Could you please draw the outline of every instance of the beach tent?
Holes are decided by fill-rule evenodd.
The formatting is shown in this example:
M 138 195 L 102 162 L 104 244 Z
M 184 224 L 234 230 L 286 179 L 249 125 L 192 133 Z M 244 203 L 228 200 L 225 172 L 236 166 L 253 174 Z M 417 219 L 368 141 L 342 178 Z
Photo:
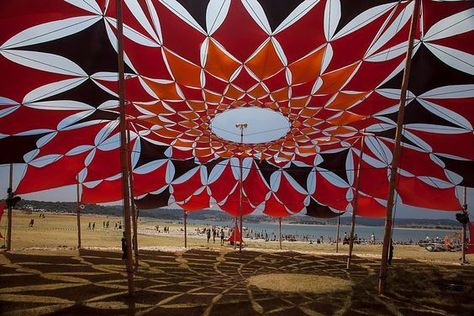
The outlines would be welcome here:
M 383 215 L 387 199 L 389 167 L 392 163 L 396 122 L 407 42 L 414 1 L 355 2 L 342 0 L 274 2 L 261 0 L 227 1 L 130 0 L 124 2 L 125 95 L 134 183 L 133 192 L 140 202 L 151 206 L 166 206 L 171 199 L 191 208 L 216 205 L 231 213 L 239 210 L 237 192 L 239 157 L 243 158 L 244 214 L 251 213 L 260 205 L 284 205 L 266 210 L 268 215 L 295 214 L 315 203 L 326 206 L 332 211 L 346 211 L 354 196 L 354 166 L 358 165 L 362 130 L 371 134 L 366 137 L 366 153 L 361 164 L 360 203 L 368 206 L 362 215 Z M 51 1 L 34 3 L 23 0 L 2 2 L 0 45 L 0 136 L 0 146 L 8 149 L 0 158 L 0 163 L 19 163 L 24 172 L 17 193 L 25 193 L 81 183 L 83 203 L 107 202 L 121 199 L 117 87 L 117 34 L 115 1 Z M 461 209 L 455 191 L 456 186 L 474 186 L 473 87 L 473 4 L 468 1 L 436 1 L 422 0 L 416 26 L 397 186 L 399 204 L 449 211 Z M 238 144 L 220 138 L 211 130 L 210 122 L 217 114 L 239 107 L 257 107 L 271 109 L 286 117 L 290 124 L 288 133 L 275 141 L 258 144 Z
M 373 135 L 367 139 L 368 154 L 362 163 L 361 195 L 365 194 L 366 216 L 382 215 L 387 189 L 387 167 L 390 163 L 398 96 L 412 2 L 352 5 L 344 1 L 301 1 L 270 6 L 266 1 L 181 3 L 174 1 L 135 2 L 126 1 L 125 30 L 127 112 L 130 124 L 135 184 L 134 193 L 151 203 L 153 199 L 145 194 L 163 193 L 155 205 L 168 205 L 169 190 L 180 176 L 202 164 L 210 174 L 216 166 L 219 177 L 207 183 L 204 177 L 200 187 L 209 187 L 204 194 L 189 193 L 181 199 L 205 206 L 210 197 L 221 196 L 215 202 L 230 212 L 235 209 L 235 200 L 221 198 L 236 191 L 231 184 L 237 180 L 217 165 L 234 164 L 228 158 L 240 154 L 258 159 L 247 167 L 266 173 L 252 172 L 247 182 L 264 182 L 258 190 L 244 189 L 248 214 L 260 203 L 289 200 L 288 195 L 302 193 L 296 203 L 284 203 L 298 211 L 315 202 L 343 212 L 353 197 L 353 168 L 361 154 L 356 151 L 361 129 L 371 131 Z M 82 200 L 90 203 L 120 200 L 117 123 L 115 46 L 114 3 L 65 1 L 46 11 L 33 7 L 24 7 L 21 2 L 3 4 L 2 66 L 5 71 L 2 99 L 2 145 L 13 149 L 2 157 L 3 163 L 14 162 L 23 164 L 27 169 L 17 192 L 26 193 L 74 183 L 77 177 L 84 186 Z M 464 45 L 472 34 L 472 6 L 467 2 L 423 1 L 416 32 L 410 84 L 398 190 L 401 203 L 428 208 L 450 210 L 458 208 L 453 189 L 454 185 L 472 186 L 472 141 L 472 114 L 465 108 L 472 98 L 472 54 Z M 232 108 L 248 106 L 270 108 L 285 115 L 291 122 L 290 132 L 279 140 L 266 144 L 238 146 L 221 139 L 212 133 L 208 124 L 216 114 Z M 273 195 L 269 174 L 282 171 L 302 186 L 298 193 L 293 181 L 289 189 Z M 88 44 L 89 50 L 76 50 L 74 46 Z M 12 23 L 28 15 L 28 22 Z M 237 24 L 240 30 L 238 39 L 233 32 Z M 321 28 L 304 29 L 310 23 Z M 180 35 L 189 40 L 175 42 Z M 449 146 L 457 142 L 466 146 Z
M 38 1 L 2 1 L 0 8 L 0 147 L 5 149 L 0 157 L 0 164 L 17 164 L 22 176 L 15 193 L 21 194 L 76 184 L 83 188 L 78 199 L 85 204 L 123 200 L 127 206 L 129 193 L 133 193 L 139 204 L 162 206 L 173 202 L 190 209 L 214 206 L 241 216 L 263 207 L 266 214 L 277 217 L 299 213 L 316 203 L 334 212 L 345 212 L 360 204 L 368 206 L 358 215 L 387 217 L 383 261 L 387 255 L 393 201 L 400 204 L 446 211 L 456 211 L 462 209 L 455 191 L 458 186 L 474 187 L 474 143 L 472 103 L 474 99 L 474 9 L 472 1 L 441 1 L 429 0 L 395 1 L 309 0 L 284 1 L 254 0 L 220 0 L 198 1 L 174 0 L 58 0 Z M 227 140 L 219 136 L 211 124 L 218 115 L 240 108 L 267 109 L 288 121 L 285 133 L 276 140 L 252 144 Z M 129 264 L 127 269 L 130 284 L 132 272 Z M 134 185 L 129 186 L 129 173 Z

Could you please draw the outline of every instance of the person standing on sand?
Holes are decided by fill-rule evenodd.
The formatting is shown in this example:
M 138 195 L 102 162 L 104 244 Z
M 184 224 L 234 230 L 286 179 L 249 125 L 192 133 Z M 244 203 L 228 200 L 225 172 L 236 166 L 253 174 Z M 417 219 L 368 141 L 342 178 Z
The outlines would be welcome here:
M 213 228 L 212 231 L 213 243 L 215 243 L 216 235 L 217 235 L 216 228 Z
M 221 246 L 225 245 L 224 244 L 224 239 L 225 235 L 224 230 L 225 229 L 221 228 L 220 235 L 221 242 Z
M 207 243 L 209 243 L 211 235 L 211 232 L 209 227 L 207 230 Z
M 95 230 L 95 222 L 93 222 L 92 226 L 92 230 Z
M 33 227 L 34 225 L 34 220 L 32 217 L 29 224 L 29 227 Z

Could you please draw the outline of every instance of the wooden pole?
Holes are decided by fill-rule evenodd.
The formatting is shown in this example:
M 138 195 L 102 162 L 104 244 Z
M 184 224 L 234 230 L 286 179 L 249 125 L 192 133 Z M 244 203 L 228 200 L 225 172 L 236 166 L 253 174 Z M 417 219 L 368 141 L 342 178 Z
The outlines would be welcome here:
M 80 206 L 81 208 L 81 202 L 80 187 L 79 176 L 77 177 L 76 192 L 77 202 L 76 206 L 76 210 L 77 230 L 77 234 L 78 232 L 77 239 L 78 237 L 77 244 L 77 248 L 80 249 L 81 249 L 81 226 L 80 215 L 81 211 Z
M 8 204 L 7 213 L 8 223 L 7 230 L 6 239 L 7 237 L 6 244 L 6 251 L 11 251 L 12 231 L 12 206 Z M 12 199 L 13 197 L 13 165 L 14 164 L 10 163 L 9 176 L 9 187 L 7 193 L 8 191 L 8 199 Z
M 379 282 L 378 291 L 380 295 L 385 294 L 388 268 L 388 255 L 391 238 L 392 224 L 392 214 L 394 203 L 395 189 L 400 158 L 402 132 L 404 119 L 406 100 L 411 64 L 411 60 L 413 49 L 416 30 L 415 29 L 419 14 L 420 0 L 414 0 L 414 8 L 410 27 L 408 45 L 402 84 L 401 88 L 400 103 L 398 114 L 394 148 L 393 153 L 393 161 L 392 159 L 387 205 L 387 209 L 385 222 L 384 237 L 381 262 L 380 267 Z
M 130 296 L 134 296 L 133 267 L 131 236 L 130 207 L 129 174 L 127 152 L 127 135 L 126 130 L 127 128 L 125 116 L 125 97 L 124 62 L 123 27 L 123 23 L 122 0 L 116 1 L 117 19 L 118 68 L 118 93 L 119 99 L 120 121 L 119 120 L 121 146 L 120 147 L 120 153 L 122 173 L 122 187 L 124 214 L 124 219 L 126 247 L 126 258 L 125 262 L 127 274 L 128 286 L 128 292 Z
M 358 198 L 360 187 L 360 175 L 361 163 L 362 163 L 365 144 L 365 130 L 364 134 L 361 139 L 361 146 L 360 157 L 358 165 L 356 172 L 355 185 L 355 195 L 353 200 L 352 209 L 353 209 L 352 216 L 350 236 L 349 245 L 349 252 L 347 260 L 347 269 L 350 269 L 352 259 L 352 255 L 354 242 L 354 236 L 356 220 L 356 216 L 358 208 Z
M 340 220 L 340 216 L 339 214 L 338 219 L 336 233 L 336 253 L 338 253 L 339 244 L 340 228 L 341 218 Z
M 236 231 L 235 233 L 235 228 L 237 227 L 238 229 L 237 222 L 237 217 L 235 217 L 234 230 L 233 235 L 234 233 L 234 250 L 238 249 L 237 248 L 237 243 L 235 239 L 235 237 L 237 233 Z
M 128 156 L 127 154 L 128 160 L 129 177 L 130 185 L 130 195 L 132 219 L 133 236 L 132 240 L 133 244 L 134 256 L 134 260 L 135 270 L 137 270 L 139 265 L 139 254 L 138 243 L 137 228 L 138 214 L 134 200 L 133 185 L 133 173 L 131 161 L 132 153 L 132 149 L 130 148 L 131 144 L 130 129 L 130 122 L 128 125 L 127 134 L 128 144 L 127 148 L 128 150 Z
M 279 218 L 279 245 L 281 251 L 282 249 L 282 220 L 280 216 Z
M 467 223 L 463 223 L 462 228 L 462 258 L 461 263 L 462 265 L 466 264 L 466 237 L 467 227 Z M 467 187 L 464 187 L 463 190 L 463 213 L 466 214 L 467 212 Z M 471 243 L 473 242 L 472 240 Z
M 243 149 L 241 155 L 239 158 L 239 167 L 240 171 L 239 186 L 239 191 L 240 195 L 239 202 L 240 224 L 240 232 L 241 238 L 239 241 L 239 252 L 242 252 L 243 234 L 243 186 L 242 182 L 243 180 Z M 240 124 L 236 124 L 236 127 L 240 129 L 240 143 L 242 147 L 243 145 L 243 132 L 247 125 L 246 123 L 238 123 Z
M 187 214 L 186 210 L 183 210 L 183 214 L 184 230 L 184 243 L 186 249 L 187 247 Z

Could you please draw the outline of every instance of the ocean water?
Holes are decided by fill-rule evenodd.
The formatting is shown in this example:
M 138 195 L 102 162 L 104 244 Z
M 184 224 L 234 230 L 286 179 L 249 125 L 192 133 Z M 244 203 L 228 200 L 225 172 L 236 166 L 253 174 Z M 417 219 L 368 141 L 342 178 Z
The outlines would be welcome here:
M 326 241 L 330 239 L 335 240 L 336 236 L 336 225 L 318 225 L 288 224 L 282 223 L 282 235 L 295 235 L 300 238 L 305 236 L 314 241 L 322 236 Z M 393 240 L 397 242 L 417 242 L 426 238 L 427 236 L 433 239 L 437 237 L 442 240 L 446 234 L 452 238 L 454 234 L 461 232 L 454 230 L 416 229 L 400 228 L 394 228 L 393 233 Z M 258 223 L 246 222 L 244 217 L 243 226 L 258 233 L 267 233 L 270 238 L 274 234 L 278 237 L 279 231 L 278 222 L 262 222 Z M 355 232 L 359 238 L 370 239 L 371 235 L 375 235 L 376 242 L 381 242 L 383 239 L 384 227 L 378 226 L 374 227 L 370 226 L 356 226 Z M 192 224 L 200 226 L 203 228 L 209 226 L 222 226 L 233 227 L 234 222 L 230 221 L 225 222 L 208 220 L 194 220 L 188 218 L 188 224 Z M 350 234 L 350 226 L 340 225 L 340 238 L 344 238 L 344 233 Z M 146 218 L 141 218 L 144 220 L 151 220 L 155 221 L 158 219 Z M 167 222 L 179 222 L 170 220 Z

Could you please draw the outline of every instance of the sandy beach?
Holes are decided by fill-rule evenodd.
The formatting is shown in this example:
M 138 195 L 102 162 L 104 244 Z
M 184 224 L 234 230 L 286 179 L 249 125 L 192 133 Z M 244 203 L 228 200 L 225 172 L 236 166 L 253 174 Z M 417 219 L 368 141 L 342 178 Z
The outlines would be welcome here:
M 44 249 L 55 250 L 74 250 L 77 245 L 77 227 L 75 214 L 54 213 L 46 212 L 44 218 L 40 218 L 39 214 L 15 210 L 13 217 L 13 232 L 12 245 L 14 250 L 39 250 Z M 122 219 L 115 216 L 81 214 L 82 247 L 86 249 L 101 249 L 120 250 L 122 231 L 118 228 Z M 138 224 L 138 237 L 139 249 L 173 251 L 184 250 L 184 232 L 182 224 L 157 221 L 144 221 L 140 220 Z M 428 252 L 423 248 L 416 245 L 397 245 L 393 256 L 401 258 L 421 260 L 426 262 L 459 264 L 460 252 Z M 320 244 L 297 241 L 292 242 L 283 241 L 282 246 L 284 251 L 298 251 L 304 253 L 346 255 L 348 251 L 348 245 L 339 244 L 339 253 L 335 254 L 335 243 L 326 243 Z M 206 226 L 188 224 L 187 231 L 188 248 L 210 249 L 219 250 L 225 249 L 233 250 L 233 246 L 226 244 L 222 247 L 218 236 L 213 244 L 212 237 L 208 244 L 205 234 L 198 234 L 197 229 L 202 229 Z M 245 239 L 246 250 L 270 251 L 279 251 L 279 241 L 265 241 L 261 239 Z M 380 256 L 381 250 L 381 245 L 362 245 L 356 244 L 353 251 L 356 255 L 376 258 Z M 0 230 L 4 236 L 6 230 L 5 221 L 1 221 Z M 89 229 L 89 223 L 95 223 L 95 230 Z M 169 233 L 162 232 L 165 226 L 169 227 Z M 104 228 L 103 223 L 109 221 L 109 228 Z M 29 227 L 29 223 L 33 217 L 34 221 L 33 227 Z M 230 223 L 223 223 L 224 226 Z

